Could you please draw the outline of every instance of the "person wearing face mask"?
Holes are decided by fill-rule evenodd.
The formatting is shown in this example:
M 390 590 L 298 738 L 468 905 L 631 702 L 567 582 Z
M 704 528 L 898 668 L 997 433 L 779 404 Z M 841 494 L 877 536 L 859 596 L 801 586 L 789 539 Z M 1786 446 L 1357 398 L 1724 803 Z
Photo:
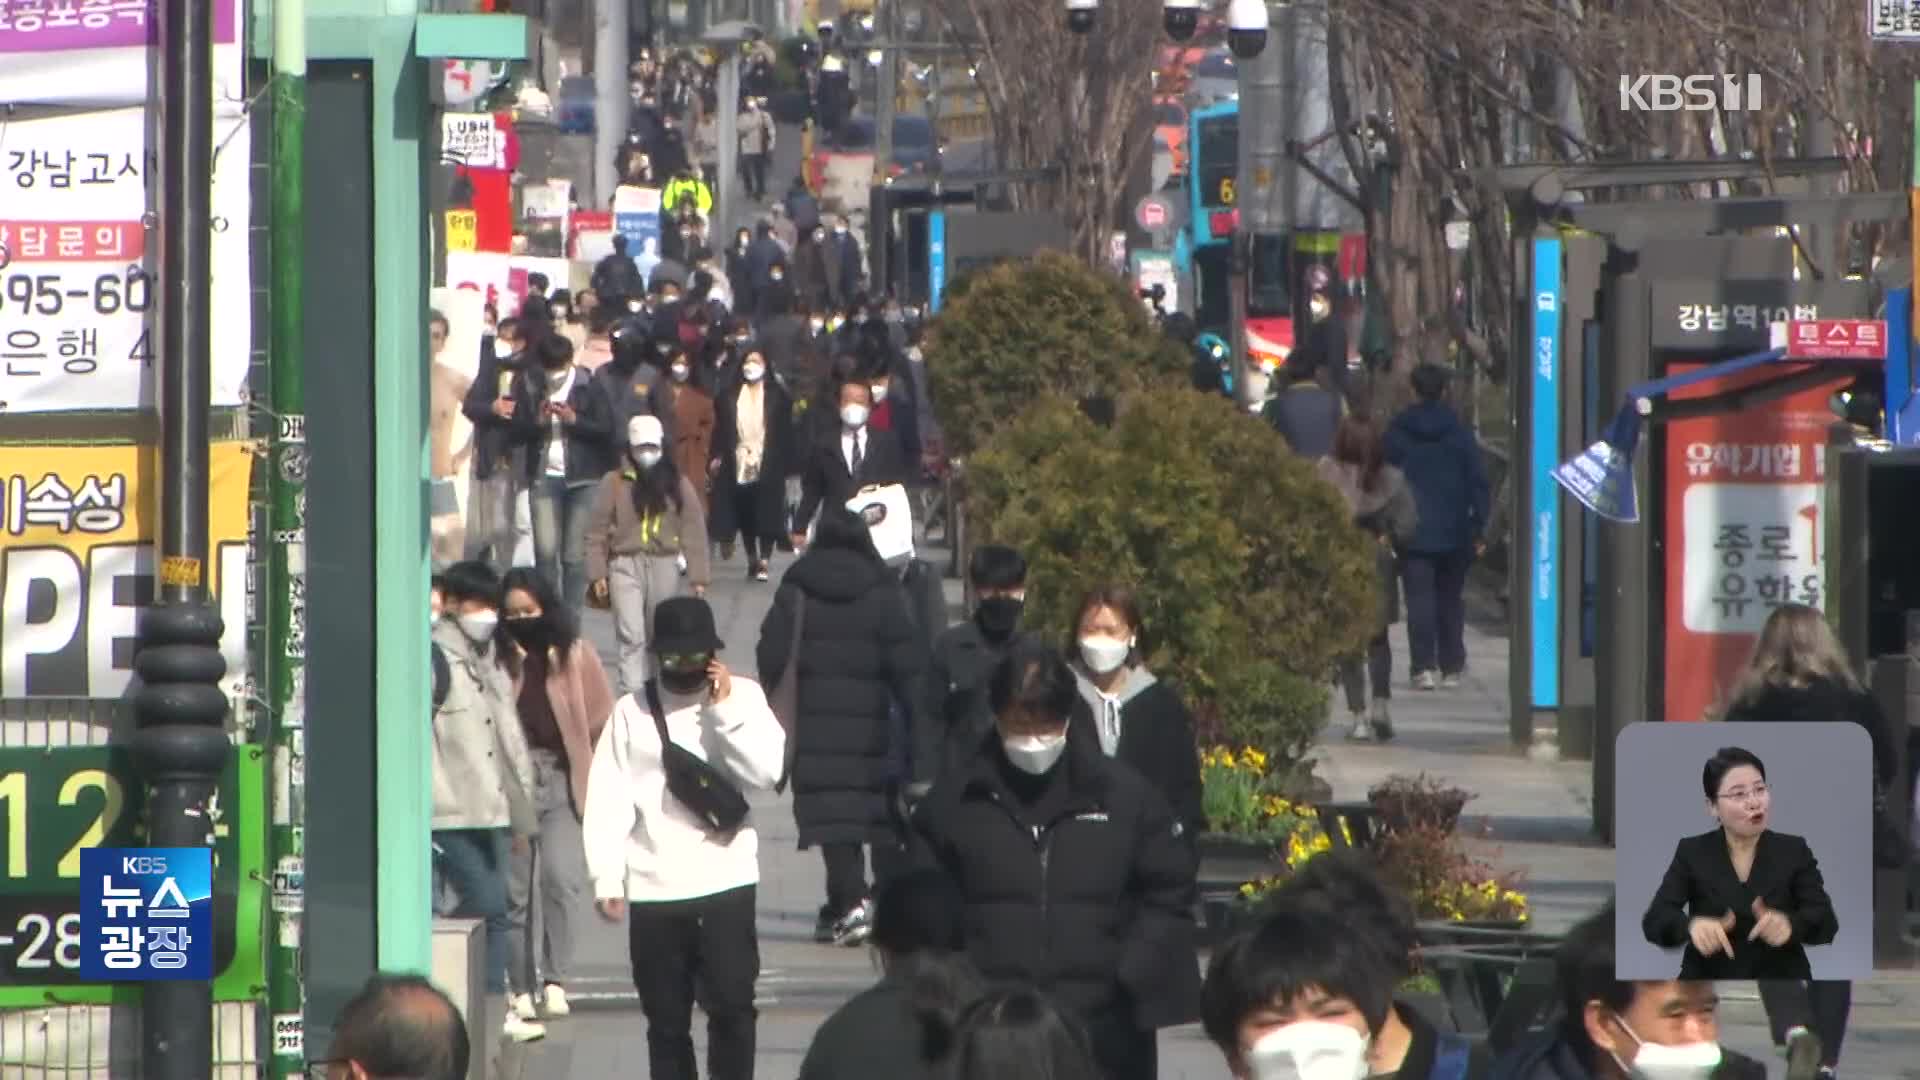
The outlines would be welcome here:
M 665 452 L 665 432 L 654 416 L 638 416 L 629 421 L 627 467 L 608 473 L 599 483 L 586 536 L 586 571 L 592 582 L 589 594 L 596 605 L 612 607 L 617 653 L 617 675 L 622 692 L 632 693 L 649 675 L 646 631 L 659 605 L 679 591 L 680 560 L 685 558 L 690 586 L 696 596 L 703 595 L 710 581 L 706 520 L 694 484 Z
M 524 850 L 539 827 L 532 795 L 533 772 L 529 752 L 516 712 L 511 678 L 498 660 L 500 576 L 484 562 L 466 561 L 449 566 L 440 576 L 444 614 L 432 627 L 431 640 L 448 663 L 448 692 L 432 718 L 432 843 L 440 873 L 460 899 L 459 914 L 484 920 L 486 929 L 486 987 L 489 995 L 504 998 L 508 992 L 510 917 L 507 883 L 511 854 Z M 544 1036 L 544 1027 L 504 1007 L 506 1036 L 519 1042 Z
M 752 1080 L 756 1042 L 755 985 L 760 969 L 756 924 L 759 839 L 752 814 L 730 828 L 716 829 L 676 797 L 690 778 L 725 786 L 742 795 L 774 786 L 785 758 L 786 737 L 759 684 L 731 672 L 718 656 L 723 648 L 710 606 L 702 598 L 678 597 L 660 604 L 649 630 L 660 676 L 621 698 L 594 752 L 582 830 L 597 908 L 608 922 L 627 924 L 633 978 L 647 1023 L 647 1075 L 656 1080 L 699 1080 L 691 1028 L 695 994 L 707 1018 L 706 1076 L 714 1080 Z M 704 773 L 689 773 L 686 756 L 704 764 Z
M 516 539 L 514 510 L 524 465 L 526 432 L 515 420 L 538 411 L 539 389 L 525 373 L 519 322 L 514 318 L 499 321 L 493 336 L 482 341 L 482 355 L 460 409 L 473 427 L 468 466 L 470 471 L 464 559 L 489 561 L 499 573 L 512 563 Z
M 820 848 L 826 879 L 826 896 L 815 923 L 815 940 L 852 946 L 864 942 L 873 918 L 868 875 L 869 847 L 874 878 L 884 879 L 897 869 L 900 839 L 891 809 L 889 768 L 894 755 L 894 704 L 915 707 L 925 660 L 916 644 L 916 630 L 900 580 L 883 562 L 864 520 L 842 502 L 823 509 L 815 543 L 785 573 L 761 627 L 755 660 L 763 682 L 791 698 L 792 714 L 782 718 L 791 725 L 793 809 L 801 849 Z
M 753 235 L 749 229 L 742 228 L 737 231 L 733 242 L 724 253 L 725 272 L 731 292 L 735 300 L 735 310 L 745 314 L 752 314 L 756 309 L 758 301 L 757 286 L 760 275 L 756 274 L 752 254 Z
M 777 129 L 772 117 L 758 97 L 749 97 L 739 117 L 742 174 L 749 196 L 758 202 L 767 197 L 767 173 L 777 140 Z
M 626 235 L 616 232 L 612 238 L 612 251 L 596 264 L 590 279 L 591 288 L 603 301 L 618 307 L 628 299 L 642 296 L 646 291 L 641 273 L 628 249 L 629 241 Z
M 1020 620 L 1024 607 L 1028 563 L 1018 550 L 1000 545 L 982 545 L 972 551 L 967 574 L 977 601 L 971 618 L 944 629 L 933 643 L 928 674 L 924 682 L 926 701 L 923 712 L 930 722 L 920 728 L 921 742 L 915 747 L 916 780 L 934 781 L 955 764 L 967 760 L 992 727 L 992 711 L 988 701 L 988 678 L 1021 634 Z
M 1559 1026 L 1528 1038 L 1494 1064 L 1491 1080 L 1763 1080 L 1768 1076 L 1766 1065 L 1720 1046 L 1717 1019 L 1718 996 L 1711 981 L 1627 981 L 1616 978 L 1615 910 L 1612 904 L 1574 926 L 1562 940 L 1554 959 L 1562 1006 Z M 1787 1080 L 1812 1080 L 1815 1072 L 1790 1060 Z
M 925 475 L 919 467 L 922 459 L 920 420 L 913 394 L 911 380 L 897 354 L 882 342 L 870 341 L 863 351 L 862 365 L 869 384 L 874 405 L 869 425 L 874 432 L 889 436 L 897 444 L 900 456 L 905 464 L 907 481 L 917 485 Z
M 503 628 L 511 645 L 500 655 L 512 679 L 519 723 L 529 749 L 537 829 L 529 845 L 512 853 L 508 886 L 511 933 L 509 942 L 511 1009 L 526 1020 L 571 1014 L 565 987 L 576 952 L 576 935 L 591 901 L 581 830 L 581 817 L 593 749 L 611 712 L 615 698 L 595 647 L 580 636 L 576 614 L 566 610 L 547 578 L 531 567 L 510 570 L 503 580 Z M 531 910 L 538 900 L 540 940 L 533 940 Z
M 745 551 L 748 577 L 764 583 L 770 580 L 769 559 L 785 531 L 785 479 L 790 472 L 794 456 L 793 401 L 785 386 L 770 374 L 765 352 L 755 346 L 745 349 L 737 376 L 723 383 L 717 404 L 717 420 L 709 470 L 713 485 L 712 535 L 730 544 L 736 533 Z
M 828 246 L 827 255 L 832 275 L 837 282 L 841 295 L 850 297 L 862 291 L 865 278 L 863 249 L 860 241 L 852 232 L 847 218 L 843 215 L 835 215 L 830 236 L 824 238 Z
M 1339 914 L 1286 897 L 1272 897 L 1264 904 L 1256 923 L 1213 951 L 1200 1004 L 1203 1030 L 1222 1051 L 1235 1080 L 1483 1080 L 1489 1071 L 1485 1055 L 1457 1034 L 1438 1034 L 1411 1009 L 1393 1002 L 1392 990 L 1408 966 L 1404 954 L 1394 959 Z
M 572 347 L 563 337 L 548 335 L 535 347 L 541 381 L 537 406 L 514 412 L 514 422 L 527 446 L 524 479 L 529 490 L 536 563 L 555 583 L 574 610 L 584 603 L 587 585 L 584 548 L 585 532 L 598 484 L 613 465 L 611 407 L 587 370 L 573 363 Z
M 1313 912 L 1340 923 L 1338 932 L 1376 955 L 1390 987 L 1421 972 L 1416 917 L 1403 892 L 1381 880 L 1377 862 L 1369 853 L 1349 848 L 1324 852 L 1301 865 L 1265 900 L 1265 908 Z M 1385 1013 L 1363 1033 L 1370 1048 L 1367 1060 L 1370 1076 L 1467 1080 L 1486 1076 L 1491 1064 L 1485 1046 L 1470 1044 L 1455 1033 L 1439 1031 L 1416 1006 L 1390 997 Z M 1243 965 L 1240 976 L 1255 975 L 1271 961 Z M 1370 988 L 1353 1001 L 1367 1000 Z
M 841 301 L 840 283 L 837 274 L 838 264 L 828 257 L 827 244 L 828 231 L 823 227 L 817 225 L 812 231 L 802 234 L 789 259 L 796 291 L 805 303 L 814 310 L 826 310 L 837 308 Z
M 594 382 L 609 404 L 616 460 L 623 460 L 631 448 L 627 439 L 631 420 L 637 416 L 652 415 L 661 420 L 670 441 L 672 435 L 671 416 L 655 411 L 659 403 L 655 390 L 665 376 L 660 367 L 648 362 L 654 349 L 642 326 L 631 323 L 624 323 L 615 327 L 611 335 L 612 355 L 608 363 L 594 372 Z
M 1205 829 L 1199 764 L 1192 718 L 1176 691 L 1156 678 L 1146 667 L 1138 643 L 1141 622 L 1138 601 L 1130 588 L 1105 584 L 1086 592 L 1078 610 L 1073 666 L 1085 718 L 1097 734 L 1102 751 L 1136 769 L 1157 790 L 1194 837 Z
M 693 361 L 687 348 L 677 342 L 667 357 L 667 379 L 656 384 L 653 403 L 655 414 L 670 418 L 673 437 L 669 453 L 682 475 L 692 481 L 702 513 L 708 512 L 711 448 L 717 419 L 714 397 L 695 377 Z
M 1060 654 L 1036 638 L 1017 641 L 993 673 L 989 689 L 996 729 L 980 741 L 970 758 L 941 777 L 915 810 L 913 822 L 919 857 L 950 874 L 968 904 L 969 952 L 986 977 L 996 982 L 1025 982 L 1043 991 L 1082 1025 L 1109 1080 L 1148 1080 L 1157 1075 L 1156 1029 L 1187 1023 L 1198 1016 L 1200 989 L 1194 935 L 1197 860 L 1184 826 L 1139 774 L 1103 754 L 1088 724 L 1070 723 L 1078 698 L 1073 674 Z
M 802 495 L 793 525 L 792 541 L 796 549 L 806 546 L 805 529 L 822 505 L 841 506 L 863 487 L 906 483 L 910 475 L 896 441 L 876 435 L 867 428 L 873 402 L 870 382 L 856 373 L 847 373 L 840 378 L 836 398 L 839 431 L 811 446 L 801 464 Z

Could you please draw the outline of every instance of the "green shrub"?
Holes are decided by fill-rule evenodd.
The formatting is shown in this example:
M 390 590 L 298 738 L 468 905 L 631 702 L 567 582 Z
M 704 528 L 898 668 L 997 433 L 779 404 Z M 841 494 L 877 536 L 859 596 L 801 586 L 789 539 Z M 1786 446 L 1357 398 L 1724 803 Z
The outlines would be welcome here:
M 998 427 L 1040 397 L 1055 393 L 1076 399 L 1098 393 L 1115 394 L 1186 372 L 1184 354 L 1155 329 L 1144 306 L 1119 277 L 1092 269 L 1064 253 L 1046 252 L 975 270 L 944 295 L 942 311 L 930 323 L 924 348 L 932 398 L 951 452 L 958 457 L 973 454 Z
M 1024 552 L 1031 564 L 1027 626 L 1066 641 L 1081 593 L 1107 580 L 1133 586 L 1143 607 L 1143 643 L 1154 670 L 1178 684 L 1197 714 L 1214 726 L 1216 741 L 1255 746 L 1288 763 L 1300 761 L 1324 721 L 1325 684 L 1337 658 L 1359 649 L 1370 634 L 1377 605 L 1373 545 L 1351 525 L 1343 502 L 1269 427 L 1220 397 L 1180 388 L 1123 395 L 1112 428 L 1096 426 L 1070 400 L 1044 398 L 1006 424 L 968 463 L 967 512 L 979 542 L 1009 543 Z

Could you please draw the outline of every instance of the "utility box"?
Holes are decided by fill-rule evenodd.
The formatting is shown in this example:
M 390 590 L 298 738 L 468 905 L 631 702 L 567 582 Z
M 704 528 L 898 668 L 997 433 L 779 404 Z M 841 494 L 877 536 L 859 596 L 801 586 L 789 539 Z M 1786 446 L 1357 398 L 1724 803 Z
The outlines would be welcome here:
M 485 976 L 486 970 L 484 921 L 473 919 L 436 918 L 433 923 L 432 942 L 432 982 L 449 996 L 464 1018 L 473 1050 L 466 1080 L 485 1080 L 497 1029 L 494 1018 L 489 1016 Z

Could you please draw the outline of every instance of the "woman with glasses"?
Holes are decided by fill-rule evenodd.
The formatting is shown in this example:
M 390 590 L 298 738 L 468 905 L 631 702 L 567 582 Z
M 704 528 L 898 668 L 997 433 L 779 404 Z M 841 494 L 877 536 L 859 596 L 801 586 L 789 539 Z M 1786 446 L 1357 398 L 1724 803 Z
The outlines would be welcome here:
M 1709 758 L 1702 771 L 1707 810 L 1720 827 L 1679 841 L 1674 857 L 1642 919 L 1647 942 L 1664 949 L 1684 948 L 1678 979 L 1811 979 L 1806 946 L 1831 943 L 1840 928 L 1816 860 L 1804 838 L 1768 829 L 1771 801 L 1764 763 L 1747 749 L 1726 746 Z

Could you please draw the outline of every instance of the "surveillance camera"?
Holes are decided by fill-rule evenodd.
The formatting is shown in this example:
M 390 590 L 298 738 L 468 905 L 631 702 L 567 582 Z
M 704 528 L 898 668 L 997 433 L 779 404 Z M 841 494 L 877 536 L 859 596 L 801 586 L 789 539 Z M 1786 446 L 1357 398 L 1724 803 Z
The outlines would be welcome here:
M 1094 25 L 1099 6 L 1099 0 L 1066 0 L 1067 18 L 1067 26 L 1073 33 L 1084 34 L 1090 32 Z
M 1229 47 L 1234 56 L 1247 59 L 1260 55 L 1266 45 L 1269 25 L 1269 15 L 1265 0 L 1229 0 L 1227 8 L 1228 38 Z
M 1169 37 L 1176 42 L 1185 42 L 1191 39 L 1197 30 L 1199 17 L 1203 4 L 1203 0 L 1164 0 L 1164 27 Z

